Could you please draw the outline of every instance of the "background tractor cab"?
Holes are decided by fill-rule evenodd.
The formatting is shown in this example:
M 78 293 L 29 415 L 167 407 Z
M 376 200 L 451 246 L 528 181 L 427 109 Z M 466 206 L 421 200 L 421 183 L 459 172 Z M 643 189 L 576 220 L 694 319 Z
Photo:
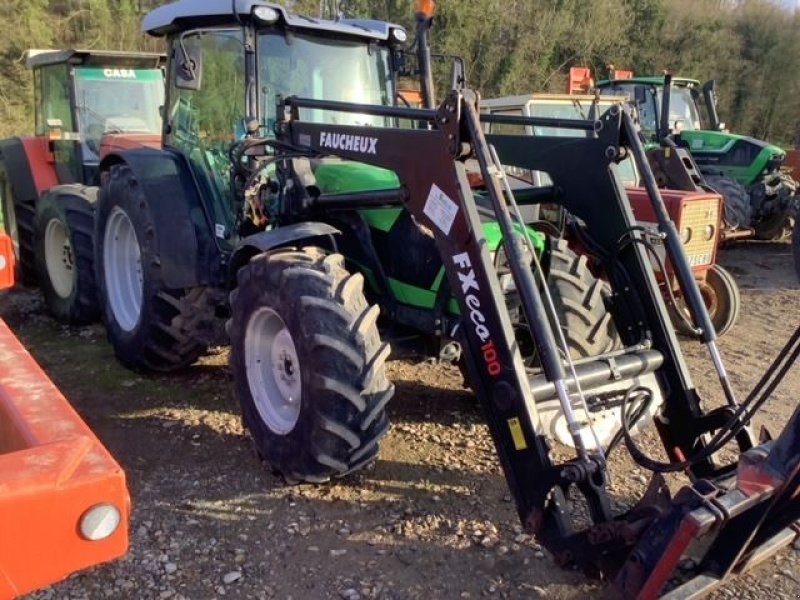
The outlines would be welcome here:
M 725 219 L 730 230 L 738 230 L 734 237 L 753 234 L 762 239 L 779 239 L 787 236 L 792 224 L 797 182 L 782 168 L 787 155 L 781 148 L 751 137 L 730 133 L 720 121 L 717 111 L 716 86 L 713 80 L 702 85 L 696 80 L 678 77 L 635 77 L 632 72 L 612 72 L 610 79 L 598 82 L 597 86 L 601 94 L 625 94 L 636 101 L 642 130 L 652 144 L 658 144 L 669 135 L 677 146 L 687 148 L 708 184 L 725 197 Z
M 680 232 L 686 254 L 718 334 L 722 335 L 732 327 L 738 317 L 741 302 L 737 284 L 731 275 L 715 262 L 720 235 L 721 213 L 721 197 L 713 191 L 682 191 L 669 189 L 661 192 L 670 217 Z M 535 94 L 483 100 L 480 109 L 485 114 L 571 120 L 595 120 L 613 106 L 628 103 L 628 96 L 595 95 L 570 93 L 566 94 Z M 673 323 L 680 332 L 691 334 L 694 328 L 688 320 L 689 314 L 673 269 L 658 234 L 658 225 L 649 203 L 634 161 L 629 156 L 618 164 L 620 178 L 624 184 L 635 216 L 640 225 L 653 233 L 653 241 L 658 257 L 653 257 L 653 266 L 667 305 L 672 311 Z M 555 226 L 561 235 L 570 236 L 565 213 L 558 205 L 539 204 L 522 207 L 526 220 L 542 222 Z M 514 167 L 504 167 L 516 180 L 539 186 L 553 185 L 549 175 L 542 172 L 526 172 Z M 577 130 L 554 126 L 524 126 L 524 133 L 528 135 L 567 137 L 581 135 Z M 521 126 L 484 123 L 486 134 L 521 134 Z M 584 86 L 592 86 L 587 73 L 572 73 L 569 91 L 582 90 Z
M 161 134 L 160 108 L 164 104 L 163 55 L 118 52 L 68 50 L 64 51 L 32 50 L 28 54 L 27 66 L 33 71 L 36 114 L 36 135 L 52 154 L 58 183 L 64 184 L 73 183 L 94 184 L 98 182 L 98 165 L 102 157 L 112 149 L 134 145 L 157 145 Z
M 94 204 L 99 182 L 99 163 L 106 155 L 125 148 L 156 147 L 160 146 L 161 112 L 164 102 L 163 54 L 86 50 L 29 50 L 27 63 L 34 76 L 35 131 L 33 136 L 16 137 L 0 141 L 0 195 L 4 228 L 14 241 L 19 277 L 25 283 L 40 283 L 49 313 L 60 320 L 72 323 L 90 322 L 98 314 L 95 297 L 93 267 Z

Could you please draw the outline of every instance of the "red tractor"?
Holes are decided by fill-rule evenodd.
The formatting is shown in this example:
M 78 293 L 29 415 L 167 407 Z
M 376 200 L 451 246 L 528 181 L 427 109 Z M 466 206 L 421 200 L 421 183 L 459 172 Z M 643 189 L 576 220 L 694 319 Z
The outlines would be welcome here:
M 98 314 L 93 271 L 94 206 L 99 178 L 99 163 L 106 154 L 123 149 L 160 146 L 161 117 L 164 95 L 163 70 L 164 56 L 159 54 L 72 50 L 54 51 L 30 50 L 26 63 L 33 73 L 35 97 L 35 135 L 0 140 L 0 197 L 4 227 L 14 243 L 19 278 L 26 283 L 39 282 L 50 314 L 65 322 L 79 323 L 93 320 Z

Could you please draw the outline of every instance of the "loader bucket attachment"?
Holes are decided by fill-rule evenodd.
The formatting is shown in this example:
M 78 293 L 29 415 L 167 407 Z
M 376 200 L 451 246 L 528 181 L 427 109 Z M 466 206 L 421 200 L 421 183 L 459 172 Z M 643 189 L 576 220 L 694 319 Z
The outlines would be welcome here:
M 12 598 L 64 579 L 74 572 L 124 555 L 128 547 L 128 524 L 130 504 L 124 472 L 22 345 L 4 322 L 0 319 L 0 360 L 4 365 L 0 373 L 0 543 L 0 598 Z
M 683 564 L 697 564 L 693 577 L 670 590 L 662 597 L 675 599 L 698 598 L 710 593 L 728 577 L 738 575 L 768 558 L 797 538 L 800 531 L 800 406 L 777 439 L 768 441 L 740 455 L 736 470 L 727 478 L 714 481 L 699 479 L 679 491 L 668 508 L 655 519 L 628 556 L 614 583 L 624 598 L 654 598 L 659 596 Z M 800 353 L 800 330 L 798 328 L 750 398 L 756 398 L 758 393 L 765 400 Z M 759 389 L 771 379 L 766 389 Z

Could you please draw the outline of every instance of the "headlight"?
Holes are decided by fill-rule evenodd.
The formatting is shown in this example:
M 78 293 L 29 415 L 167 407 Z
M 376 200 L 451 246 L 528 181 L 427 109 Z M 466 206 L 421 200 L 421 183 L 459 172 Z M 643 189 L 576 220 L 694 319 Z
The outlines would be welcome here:
M 272 8 L 263 6 L 258 6 L 253 11 L 253 15 L 261 24 L 272 24 L 278 21 L 280 17 L 280 13 L 276 10 Z
M 407 32 L 402 29 L 397 28 L 391 30 L 391 33 L 393 40 L 402 43 L 406 42 L 407 38 Z
M 681 240 L 684 244 L 688 244 L 692 237 L 692 232 L 691 228 L 687 227 L 685 227 L 681 229 L 681 235 L 680 233 Z
M 704 241 L 710 241 L 714 237 L 715 231 L 715 226 L 709 224 L 704 227 L 703 232 L 703 237 Z

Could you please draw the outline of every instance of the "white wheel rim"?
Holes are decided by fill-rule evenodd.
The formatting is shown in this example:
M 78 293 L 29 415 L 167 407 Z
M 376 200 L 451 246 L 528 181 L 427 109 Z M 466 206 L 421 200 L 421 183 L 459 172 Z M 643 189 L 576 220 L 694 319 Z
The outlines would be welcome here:
M 143 275 L 140 248 L 133 224 L 125 212 L 119 207 L 114 207 L 109 215 L 104 234 L 103 263 L 107 297 L 113 317 L 123 330 L 129 332 L 133 330 L 139 322 L 143 300 Z
M 69 298 L 73 292 L 74 286 L 75 266 L 73 250 L 66 226 L 59 220 L 54 218 L 47 223 L 44 236 L 44 249 L 46 269 L 51 285 L 58 296 L 64 299 Z
M 302 384 L 299 359 L 293 339 L 282 318 L 270 308 L 261 307 L 249 319 L 246 330 L 244 344 L 246 372 L 250 392 L 257 410 L 261 419 L 271 431 L 279 435 L 285 435 L 293 430 L 299 418 L 301 407 Z

